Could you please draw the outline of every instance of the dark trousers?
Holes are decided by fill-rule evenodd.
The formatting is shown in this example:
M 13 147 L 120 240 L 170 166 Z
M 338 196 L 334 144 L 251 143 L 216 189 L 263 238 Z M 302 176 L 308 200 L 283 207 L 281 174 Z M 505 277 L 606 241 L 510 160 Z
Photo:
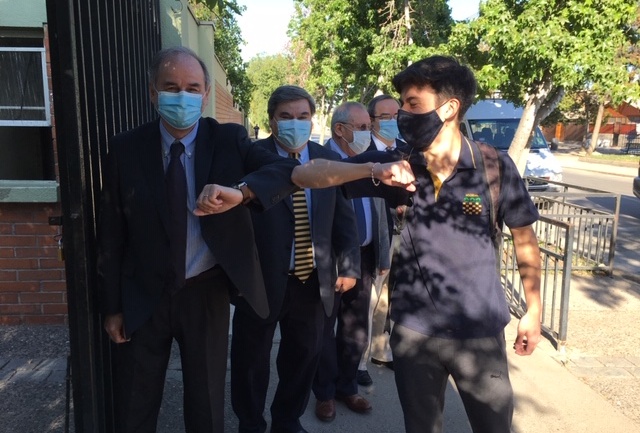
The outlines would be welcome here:
M 184 420 L 186 433 L 224 433 L 224 399 L 227 358 L 229 315 L 229 292 L 232 285 L 224 272 L 219 270 L 210 277 L 188 285 L 174 295 L 166 294 L 147 323 L 133 333 L 129 342 L 114 346 L 114 365 L 116 420 L 116 431 L 126 433 L 156 433 L 158 413 L 161 405 L 166 372 L 174 337 L 180 347 L 184 389 Z
M 368 317 L 372 286 L 375 269 L 375 255 L 372 245 L 361 248 L 361 277 L 352 289 L 342 294 L 336 294 L 333 311 L 331 317 L 326 318 L 323 330 L 322 350 L 319 365 L 313 383 L 313 391 L 316 398 L 323 401 L 333 399 L 336 395 L 347 396 L 358 394 L 358 387 L 356 379 L 357 372 L 361 357 L 368 343 Z
M 239 431 L 244 433 L 253 432 L 266 432 L 266 422 L 263 415 L 269 382 L 270 364 L 270 355 L 276 325 L 280 325 L 281 339 L 276 364 L 279 380 L 273 402 L 271 406 L 272 432 L 295 432 L 301 429 L 299 419 L 305 412 L 308 402 L 313 377 L 316 370 L 320 351 L 322 326 L 325 317 L 320 297 L 316 270 L 303 285 L 295 276 L 289 276 L 283 305 L 276 321 L 266 322 L 241 308 L 236 308 L 234 312 L 231 351 L 231 397 L 233 409 L 239 419 Z
M 395 323 L 390 340 L 393 355 L 396 384 L 404 416 L 406 433 L 442 433 L 444 399 L 448 376 L 452 377 L 455 383 L 474 433 L 510 433 L 514 407 L 513 392 L 509 378 L 504 331 L 493 337 L 455 340 L 427 336 Z

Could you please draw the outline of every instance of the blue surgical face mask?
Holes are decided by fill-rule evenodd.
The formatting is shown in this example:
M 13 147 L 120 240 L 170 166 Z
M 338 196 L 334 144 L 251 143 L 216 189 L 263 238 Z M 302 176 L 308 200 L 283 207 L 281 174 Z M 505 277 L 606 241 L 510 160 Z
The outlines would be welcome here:
M 177 93 L 162 91 L 157 91 L 158 95 L 157 110 L 161 117 L 170 125 L 175 128 L 180 130 L 187 129 L 194 125 L 200 119 L 202 112 L 202 107 L 203 95 L 198 93 L 193 93 L 182 91 Z
M 389 140 L 394 140 L 398 137 L 399 133 L 398 124 L 396 119 L 391 119 L 387 120 L 379 120 L 379 128 L 378 135 L 384 139 Z
M 363 153 L 369 146 L 371 142 L 371 136 L 370 131 L 361 131 L 357 130 L 352 132 L 354 137 L 352 142 L 348 143 L 349 148 L 356 154 Z
M 303 146 L 309 140 L 311 133 L 311 120 L 306 120 L 290 119 L 288 120 L 278 120 L 277 123 L 278 129 L 277 138 L 279 143 L 289 150 L 295 150 Z

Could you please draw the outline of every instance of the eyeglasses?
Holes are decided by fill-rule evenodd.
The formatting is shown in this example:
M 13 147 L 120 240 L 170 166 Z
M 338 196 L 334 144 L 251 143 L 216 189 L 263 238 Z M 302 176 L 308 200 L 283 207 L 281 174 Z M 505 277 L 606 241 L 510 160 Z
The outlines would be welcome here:
M 371 125 L 369 124 L 354 125 L 350 123 L 342 123 L 340 124 L 352 126 L 351 127 L 355 130 L 364 131 L 371 131 Z
M 372 119 L 387 120 L 397 119 L 397 113 L 393 115 L 386 113 L 376 116 L 371 116 Z

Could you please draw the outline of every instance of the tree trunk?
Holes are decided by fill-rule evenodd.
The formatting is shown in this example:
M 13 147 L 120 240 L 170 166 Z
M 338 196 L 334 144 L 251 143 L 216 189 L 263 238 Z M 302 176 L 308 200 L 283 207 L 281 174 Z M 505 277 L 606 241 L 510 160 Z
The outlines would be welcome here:
M 591 141 L 587 149 L 586 148 L 587 155 L 591 155 L 596 147 L 602 120 L 604 112 L 604 104 L 602 101 L 599 105 L 598 110 L 597 117 L 594 125 L 594 129 L 592 134 Z
M 524 175 L 527 159 L 535 125 L 537 108 L 532 102 L 527 102 L 524 108 L 521 119 L 516 130 L 513 140 L 509 148 L 508 153 L 516 165 L 521 176 Z
M 410 17 L 410 7 L 409 0 L 404 0 L 404 9 L 405 21 L 405 25 L 407 29 L 407 45 L 411 45 L 413 44 L 412 35 L 412 29 Z

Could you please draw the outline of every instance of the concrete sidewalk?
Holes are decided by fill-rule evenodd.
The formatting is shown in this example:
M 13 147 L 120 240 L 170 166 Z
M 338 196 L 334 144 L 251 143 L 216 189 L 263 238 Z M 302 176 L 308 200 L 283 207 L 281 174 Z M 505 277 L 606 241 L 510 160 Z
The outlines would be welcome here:
M 590 366 L 570 365 L 572 361 L 558 358 L 555 348 L 544 339 L 531 357 L 521 357 L 509 352 L 511 378 L 515 392 L 514 433 L 528 432 L 599 433 L 626 433 L 640 431 L 640 425 L 632 420 L 613 404 L 582 380 L 574 370 L 579 367 L 591 378 L 605 378 L 611 384 L 617 369 L 601 363 L 594 357 Z M 66 359 L 62 356 L 57 358 L 38 358 L 37 344 L 34 344 L 33 357 L 9 357 L 0 362 L 0 432 L 14 433 L 64 432 L 65 382 Z M 371 401 L 374 409 L 369 415 L 357 415 L 338 402 L 336 419 L 330 424 L 316 420 L 314 413 L 315 398 L 311 396 L 308 408 L 302 420 L 303 425 L 309 432 L 403 432 L 403 422 L 392 370 L 370 364 L 369 369 L 374 382 L 373 386 L 360 390 Z M 172 357 L 158 429 L 159 433 L 175 433 L 183 431 L 181 401 L 182 386 L 179 357 L 176 351 Z M 471 433 L 461 401 L 453 387 L 449 385 L 445 410 L 445 433 Z M 640 356 L 625 359 L 627 363 L 636 362 L 632 367 L 628 367 L 620 385 L 640 382 Z M 227 400 L 226 417 L 226 432 L 237 432 L 237 421 Z M 272 380 L 267 401 L 270 402 L 275 390 L 275 354 L 279 344 L 276 338 L 273 351 Z M 514 341 L 518 323 L 515 318 L 506 329 L 507 342 Z M 42 326 L 43 334 L 51 335 L 50 327 Z M 13 337 L 20 338 L 20 331 L 12 329 Z M 6 345 L 5 335 L 0 334 L 0 340 Z M 70 432 L 75 431 L 72 416 Z M 55 334 L 61 334 L 64 328 L 55 330 Z M 7 330 L 0 327 L 0 333 Z M 60 345 L 62 353 L 65 345 Z M 638 394 L 634 392 L 634 402 Z

